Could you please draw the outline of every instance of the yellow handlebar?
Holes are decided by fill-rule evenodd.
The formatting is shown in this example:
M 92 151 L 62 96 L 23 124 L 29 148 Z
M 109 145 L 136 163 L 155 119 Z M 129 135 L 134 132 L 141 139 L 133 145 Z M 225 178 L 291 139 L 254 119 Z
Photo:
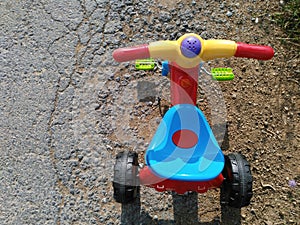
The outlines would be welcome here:
M 200 55 L 200 58 L 204 61 L 211 60 L 217 58 L 228 58 L 234 56 L 235 53 L 237 48 L 237 44 L 233 41 L 225 40 L 203 40 L 203 54 Z
M 222 40 L 203 40 L 199 35 L 193 34 L 185 34 L 176 41 L 161 41 L 153 42 L 149 44 L 149 52 L 151 58 L 162 58 L 170 61 L 175 62 L 180 66 L 184 68 L 191 68 L 197 66 L 200 62 L 217 58 L 223 58 L 223 57 L 227 58 L 233 56 L 235 53 L 237 45 L 234 41 Z M 197 38 L 200 42 L 201 46 L 201 50 L 199 54 L 194 57 L 187 57 L 182 54 L 182 41 L 188 37 L 193 37 Z
M 161 41 L 153 42 L 148 45 L 144 45 L 114 50 L 113 56 L 117 62 L 122 62 L 136 59 L 149 58 L 161 58 L 175 63 L 184 68 L 192 68 L 197 66 L 200 62 L 218 58 L 241 57 L 252 58 L 262 60 L 267 60 L 272 58 L 274 54 L 274 50 L 268 46 L 251 45 L 243 43 L 237 43 L 233 41 L 225 40 L 204 40 L 197 34 L 190 33 L 182 36 L 176 41 Z

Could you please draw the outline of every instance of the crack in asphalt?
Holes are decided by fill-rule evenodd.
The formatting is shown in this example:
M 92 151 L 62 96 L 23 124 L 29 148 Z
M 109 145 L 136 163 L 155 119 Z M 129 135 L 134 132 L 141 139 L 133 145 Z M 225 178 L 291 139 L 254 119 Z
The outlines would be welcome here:
M 69 189 L 61 180 L 57 175 L 59 170 L 57 166 L 59 162 L 55 155 L 56 153 L 54 145 L 53 147 L 54 139 L 54 134 L 52 129 L 56 114 L 59 103 L 59 95 L 68 89 L 72 85 L 75 89 L 76 87 L 72 82 L 73 75 L 77 73 L 81 74 L 84 72 L 84 68 L 82 65 L 82 61 L 87 52 L 87 51 L 92 39 L 97 32 L 98 31 L 92 32 L 92 28 L 89 22 L 91 17 L 95 11 L 99 8 L 99 4 L 95 0 L 96 6 L 90 13 L 85 6 L 85 0 L 79 0 L 80 5 L 83 11 L 83 17 L 80 23 L 76 27 L 73 31 L 61 20 L 54 17 L 51 12 L 47 10 L 44 4 L 42 4 L 43 10 L 50 16 L 52 20 L 59 23 L 63 23 L 67 31 L 60 36 L 54 39 L 48 46 L 46 51 L 50 54 L 57 71 L 59 68 L 56 57 L 50 49 L 53 46 L 72 32 L 76 32 L 76 35 L 78 39 L 75 49 L 75 54 L 73 56 L 76 60 L 70 75 L 67 77 L 69 80 L 66 86 L 61 90 L 61 80 L 63 75 L 58 71 L 60 75 L 55 88 L 55 96 L 51 113 L 48 123 L 48 130 L 49 140 L 48 145 L 50 153 L 50 158 L 52 162 L 54 170 L 56 171 L 56 185 L 61 196 L 61 201 L 58 207 L 58 217 L 57 224 L 61 224 L 61 219 L 62 211 L 66 202 L 65 198 L 69 193 Z M 88 22 L 89 29 L 88 32 L 89 37 L 87 43 L 81 44 L 79 30 L 82 24 Z M 101 29 L 103 31 L 107 23 L 110 10 L 110 4 L 108 4 L 105 17 L 105 21 Z M 92 55 L 102 46 L 100 45 L 93 50 Z M 81 184 L 81 189 L 85 190 L 84 193 L 87 193 L 87 191 L 83 184 Z M 103 34 L 101 44 L 104 40 L 104 36 Z M 99 219 L 97 217 L 97 222 L 100 223 Z M 76 157 L 78 157 L 76 151 Z
M 53 167 L 55 171 L 56 181 L 56 186 L 58 190 L 61 195 L 61 201 L 58 206 L 58 215 L 57 224 L 59 225 L 62 223 L 60 222 L 61 218 L 62 210 L 64 206 L 65 202 L 65 196 L 67 196 L 68 192 L 68 188 L 64 185 L 58 176 L 58 172 L 59 170 L 57 167 L 58 162 L 55 155 L 55 149 L 52 145 L 54 140 L 52 126 L 53 128 L 53 123 L 59 100 L 59 93 L 60 93 L 66 90 L 65 89 L 61 91 L 60 90 L 60 86 L 61 78 L 62 74 L 58 73 L 60 74 L 59 78 L 55 87 L 55 96 L 51 113 L 48 123 L 48 130 L 49 140 L 48 145 L 50 153 L 50 159 L 52 162 Z M 53 45 L 57 42 L 66 37 L 69 33 L 70 32 L 65 32 L 64 34 L 59 37 L 55 39 L 50 43 L 49 44 L 46 50 L 49 54 L 50 55 L 57 70 L 59 69 L 59 67 L 55 57 L 51 51 L 50 50 Z M 53 16 L 51 12 L 48 12 L 48 11 L 43 3 L 42 2 L 42 7 L 45 12 L 49 15 L 52 20 L 56 22 L 63 23 L 66 28 L 70 31 L 70 30 L 63 21 L 57 19 Z
M 111 4 L 108 4 L 106 10 L 105 21 L 102 27 L 102 30 L 104 34 L 104 30 L 106 26 L 109 21 L 109 15 L 111 11 Z M 104 47 L 103 44 L 105 39 L 105 35 L 103 34 L 102 36 L 101 43 L 97 49 L 96 47 L 92 53 L 92 55 L 102 47 Z M 97 5 L 99 6 L 98 2 Z M 95 31 L 94 36 L 96 33 Z
M 60 219 L 61 211 L 64 205 L 64 188 L 65 188 L 61 182 L 57 174 L 58 170 L 59 171 L 57 167 L 57 160 L 55 156 L 55 150 L 52 145 L 53 141 L 53 135 L 52 126 L 54 119 L 55 116 L 53 115 L 55 114 L 58 103 L 59 95 L 59 88 L 57 85 L 55 93 L 55 97 L 53 106 L 49 121 L 48 122 L 48 134 L 50 139 L 48 144 L 50 153 L 49 155 L 53 165 L 53 167 L 56 173 L 55 172 L 56 180 L 56 185 L 58 188 L 59 192 L 61 195 L 61 201 L 58 208 L 58 220 L 57 224 L 60 224 Z M 58 84 L 59 84 L 60 79 L 59 77 Z

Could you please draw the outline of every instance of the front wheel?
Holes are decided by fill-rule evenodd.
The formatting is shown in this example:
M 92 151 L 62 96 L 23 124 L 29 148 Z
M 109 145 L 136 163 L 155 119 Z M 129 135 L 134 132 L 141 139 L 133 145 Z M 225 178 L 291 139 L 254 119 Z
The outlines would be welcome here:
M 133 202 L 136 198 L 138 194 L 139 189 L 138 170 L 138 154 L 135 152 L 119 152 L 116 157 L 116 162 L 114 168 L 113 188 L 114 190 L 114 198 L 116 202 L 123 203 L 128 203 Z
M 223 183 L 221 187 L 221 196 L 220 200 L 222 205 L 226 205 L 235 208 L 241 208 L 249 205 L 253 194 L 252 191 L 252 177 L 250 169 L 250 164 L 242 154 L 236 153 L 232 153 L 225 156 L 225 165 L 222 173 L 224 177 Z

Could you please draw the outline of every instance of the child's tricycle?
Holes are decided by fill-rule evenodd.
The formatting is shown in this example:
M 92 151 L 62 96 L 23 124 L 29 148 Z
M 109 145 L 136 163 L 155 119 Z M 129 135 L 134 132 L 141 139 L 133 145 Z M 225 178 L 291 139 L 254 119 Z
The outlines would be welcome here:
M 198 35 L 192 33 L 181 36 L 177 41 L 159 41 L 134 47 L 116 49 L 112 54 L 116 61 L 121 62 L 139 59 L 158 58 L 169 60 L 163 64 L 163 74 L 170 73 L 171 89 L 171 107 L 165 114 L 145 154 L 146 167 L 139 168 L 137 152 L 121 152 L 117 154 L 115 163 L 113 184 L 115 201 L 122 203 L 128 203 L 133 201 L 137 196 L 140 184 L 154 188 L 158 191 L 174 191 L 180 194 L 192 191 L 200 193 L 204 193 L 209 189 L 221 187 L 221 203 L 232 207 L 239 208 L 249 205 L 252 194 L 252 177 L 249 164 L 243 155 L 237 153 L 229 154 L 224 156 L 202 111 L 196 106 L 199 66 L 201 62 L 218 58 L 227 58 L 233 56 L 267 60 L 272 58 L 274 54 L 273 48 L 266 46 L 252 45 L 225 40 L 204 40 Z M 215 79 L 220 80 L 231 79 L 226 70 L 217 70 L 214 75 Z

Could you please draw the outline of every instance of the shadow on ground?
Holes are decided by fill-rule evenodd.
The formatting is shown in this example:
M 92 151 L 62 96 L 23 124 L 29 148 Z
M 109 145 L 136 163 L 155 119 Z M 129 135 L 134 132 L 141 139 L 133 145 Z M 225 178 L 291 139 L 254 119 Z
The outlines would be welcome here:
M 122 225 L 139 225 L 143 224 L 148 225 L 166 225 L 170 224 L 183 225 L 228 225 L 228 224 L 235 225 L 241 225 L 241 210 L 232 208 L 225 207 L 221 206 L 221 221 L 217 216 L 213 221 L 209 222 L 200 222 L 198 216 L 198 193 L 191 193 L 187 195 L 178 195 L 173 192 L 173 206 L 174 220 L 160 220 L 153 218 L 146 212 L 141 210 L 141 205 L 139 197 L 133 204 L 126 204 L 122 205 L 122 209 L 121 222 Z

